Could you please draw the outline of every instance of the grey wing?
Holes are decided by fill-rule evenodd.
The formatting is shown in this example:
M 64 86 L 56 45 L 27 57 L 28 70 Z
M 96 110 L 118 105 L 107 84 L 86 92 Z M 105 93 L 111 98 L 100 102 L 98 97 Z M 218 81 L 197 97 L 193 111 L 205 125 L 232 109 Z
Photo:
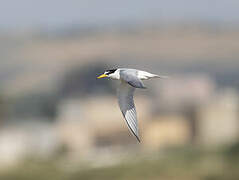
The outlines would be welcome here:
M 135 88 L 134 88 L 126 83 L 122 81 L 119 88 L 118 89 L 118 102 L 122 113 L 125 119 L 128 126 L 131 131 L 136 137 L 139 142 L 140 142 L 138 130 L 138 126 L 137 117 L 136 111 L 134 103 L 133 96 Z
M 146 88 L 143 83 L 137 76 L 137 71 L 135 70 L 121 70 L 120 73 L 120 78 L 132 86 L 136 88 Z

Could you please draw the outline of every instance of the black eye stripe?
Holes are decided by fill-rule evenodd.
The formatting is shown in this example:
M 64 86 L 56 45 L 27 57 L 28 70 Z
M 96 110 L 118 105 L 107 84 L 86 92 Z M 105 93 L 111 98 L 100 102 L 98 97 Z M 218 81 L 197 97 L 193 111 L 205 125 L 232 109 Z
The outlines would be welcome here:
M 113 73 L 118 69 L 113 69 L 109 70 L 106 70 L 106 75 L 108 75 Z

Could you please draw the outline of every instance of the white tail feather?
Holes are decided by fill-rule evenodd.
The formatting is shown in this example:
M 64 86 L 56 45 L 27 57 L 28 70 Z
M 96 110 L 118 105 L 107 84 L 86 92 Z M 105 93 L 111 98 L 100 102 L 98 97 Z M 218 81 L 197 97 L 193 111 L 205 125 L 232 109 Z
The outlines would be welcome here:
M 153 74 L 152 78 L 170 78 L 168 76 L 164 76 Z
M 142 80 L 145 80 L 153 78 L 169 78 L 166 76 L 162 76 L 154 74 L 144 71 L 142 71 L 138 70 L 138 78 Z

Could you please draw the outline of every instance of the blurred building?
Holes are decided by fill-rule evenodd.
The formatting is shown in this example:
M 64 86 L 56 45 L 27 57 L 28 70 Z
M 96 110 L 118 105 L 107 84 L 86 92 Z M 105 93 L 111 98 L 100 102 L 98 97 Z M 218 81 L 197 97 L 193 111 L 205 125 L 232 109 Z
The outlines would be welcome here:
M 192 143 L 213 145 L 213 143 L 222 144 L 228 140 L 232 141 L 238 139 L 238 114 L 237 110 L 238 106 L 237 100 L 238 96 L 236 93 L 227 92 L 219 94 L 215 92 L 215 84 L 211 79 L 205 76 L 178 77 L 172 80 L 164 81 L 159 88 L 155 87 L 154 95 L 157 97 L 153 104 L 149 97 L 137 94 L 135 98 L 136 106 L 138 114 L 140 133 L 142 137 L 142 144 L 136 148 L 155 150 L 159 149 L 163 147 L 172 146 L 184 145 Z M 130 134 L 125 122 L 118 107 L 116 96 L 96 96 L 91 98 L 71 99 L 66 99 L 60 103 L 57 123 L 58 131 L 61 141 L 68 146 L 71 151 L 77 153 L 88 154 L 97 149 L 121 147 L 130 148 L 137 143 L 134 137 Z
M 56 133 L 55 128 L 52 124 L 48 123 L 43 120 L 38 119 L 38 121 L 34 120 L 27 123 L 23 123 L 19 124 L 16 120 L 14 124 L 9 125 L 1 127 L 0 134 L 0 167 L 6 167 L 6 165 L 13 165 L 19 161 L 23 160 L 24 158 L 33 157 L 38 157 L 47 158 L 53 155 L 56 151 L 59 146 L 59 140 Z
M 70 148 L 72 152 L 87 154 L 91 152 L 96 149 L 121 147 L 126 146 L 130 146 L 137 143 L 135 136 L 131 135 L 129 131 L 121 113 L 118 107 L 117 101 L 116 97 L 106 96 L 101 97 L 96 97 L 88 99 L 68 99 L 62 102 L 59 108 L 59 117 L 57 121 L 58 132 L 60 136 L 62 141 Z M 140 113 L 139 124 L 141 128 L 143 121 L 147 121 L 149 118 L 149 102 L 144 98 L 137 98 L 137 109 Z
M 160 104 L 159 108 L 162 109 L 169 109 L 182 111 L 183 109 L 193 105 L 197 106 L 198 105 L 199 106 L 209 101 L 210 98 L 213 97 L 216 92 L 215 88 L 216 88 L 215 82 L 208 76 L 204 74 L 188 74 L 184 75 L 175 75 L 165 80 L 163 80 L 154 87 L 155 95 L 155 100 L 157 100 L 157 103 Z
M 163 148 L 173 146 L 180 146 L 191 143 L 190 142 L 191 130 L 190 123 L 189 123 L 187 118 L 186 117 L 179 114 L 167 114 L 163 115 L 158 115 L 154 117 L 148 122 L 144 124 L 143 125 L 142 129 L 143 129 L 142 135 L 143 139 L 142 142 L 144 147 L 142 148 L 149 150 L 160 150 L 160 148 Z
M 239 98 L 238 93 L 231 89 L 227 89 L 218 94 L 213 98 L 206 104 L 199 109 L 197 115 L 197 120 L 196 124 L 197 128 L 197 143 L 208 146 L 217 145 L 221 145 L 230 144 L 239 140 Z

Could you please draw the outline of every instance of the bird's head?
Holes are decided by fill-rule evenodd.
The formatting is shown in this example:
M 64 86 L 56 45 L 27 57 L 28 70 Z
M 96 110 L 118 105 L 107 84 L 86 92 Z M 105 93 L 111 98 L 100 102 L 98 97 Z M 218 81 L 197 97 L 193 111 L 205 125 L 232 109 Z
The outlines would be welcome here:
M 119 79 L 119 71 L 118 73 L 117 69 L 109 69 L 111 70 L 106 70 L 103 74 L 97 77 L 98 79 L 102 78 L 107 77 L 114 79 Z

